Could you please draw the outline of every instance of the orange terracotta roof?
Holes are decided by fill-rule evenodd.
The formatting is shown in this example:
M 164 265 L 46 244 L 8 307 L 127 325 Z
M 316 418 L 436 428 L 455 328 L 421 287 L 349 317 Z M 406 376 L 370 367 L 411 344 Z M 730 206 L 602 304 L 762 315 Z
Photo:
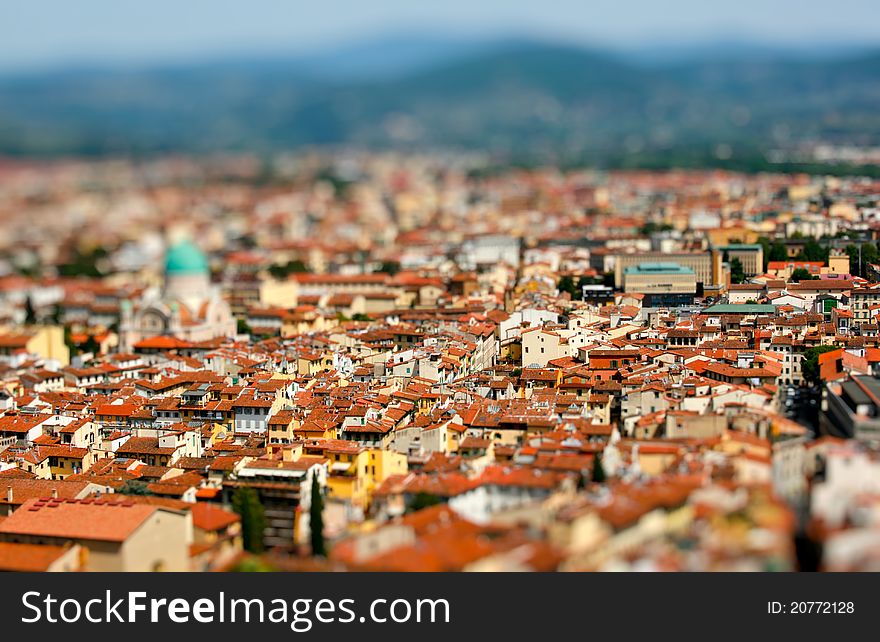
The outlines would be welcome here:
M 0 533 L 11 535 L 15 534 L 63 538 L 70 540 L 92 540 L 116 542 L 123 542 L 156 511 L 158 507 L 136 504 L 126 501 L 33 499 L 27 502 L 0 524 Z

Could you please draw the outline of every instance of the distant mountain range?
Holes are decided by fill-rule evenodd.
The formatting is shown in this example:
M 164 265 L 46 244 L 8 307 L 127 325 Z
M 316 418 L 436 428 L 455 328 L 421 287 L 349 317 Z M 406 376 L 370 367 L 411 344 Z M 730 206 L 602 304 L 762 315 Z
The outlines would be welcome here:
M 630 156 L 665 158 L 673 151 L 725 149 L 734 154 L 760 154 L 768 149 L 810 140 L 880 145 L 880 50 L 839 50 L 824 55 L 742 46 L 652 51 L 614 52 L 521 39 L 479 40 L 411 37 L 307 56 L 249 58 L 137 69 L 89 68 L 0 76 L 0 153 L 26 155 L 185 152 L 232 150 L 268 151 L 314 145 L 346 145 L 412 148 L 434 147 L 480 149 L 516 157 L 604 160 Z

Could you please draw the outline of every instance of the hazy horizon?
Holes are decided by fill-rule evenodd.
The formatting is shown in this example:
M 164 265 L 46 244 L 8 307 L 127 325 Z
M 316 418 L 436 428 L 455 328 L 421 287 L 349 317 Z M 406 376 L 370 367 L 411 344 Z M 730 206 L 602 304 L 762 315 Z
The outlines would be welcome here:
M 755 0 L 743 0 L 734 6 L 716 7 L 694 0 L 679 0 L 661 5 L 645 1 L 622 3 L 603 0 L 586 4 L 570 0 L 547 0 L 537 5 L 488 0 L 478 4 L 452 0 L 438 7 L 395 0 L 384 0 L 379 6 L 342 0 L 317 6 L 271 0 L 254 0 L 248 3 L 196 0 L 178 5 L 170 0 L 156 0 L 147 6 L 99 0 L 64 3 L 42 1 L 2 0 L 4 20 L 0 21 L 0 71 L 8 73 L 52 70 L 81 66 L 122 67 L 196 63 L 220 59 L 266 56 L 307 56 L 405 37 L 476 41 L 510 38 L 531 38 L 626 52 L 654 48 L 674 51 L 689 47 L 742 46 L 821 54 L 880 45 L 875 24 L 880 15 L 878 4 L 864 0 L 842 0 L 832 5 L 783 0 L 772 5 Z

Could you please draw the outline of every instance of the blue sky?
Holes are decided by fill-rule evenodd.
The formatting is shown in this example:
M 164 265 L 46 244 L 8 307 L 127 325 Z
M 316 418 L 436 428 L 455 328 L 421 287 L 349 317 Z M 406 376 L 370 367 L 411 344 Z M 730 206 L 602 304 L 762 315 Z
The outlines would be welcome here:
M 743 40 L 772 44 L 822 47 L 849 43 L 862 45 L 880 42 L 880 2 L 876 0 L 741 0 L 718 2 L 703 0 L 443 0 L 164 0 L 0 0 L 0 66 L 6 70 L 61 66 L 84 63 L 121 64 L 197 60 L 238 54 L 295 53 L 334 47 L 387 34 L 413 32 L 475 36 L 531 35 L 599 46 L 632 47 L 648 44 L 705 43 L 714 39 Z

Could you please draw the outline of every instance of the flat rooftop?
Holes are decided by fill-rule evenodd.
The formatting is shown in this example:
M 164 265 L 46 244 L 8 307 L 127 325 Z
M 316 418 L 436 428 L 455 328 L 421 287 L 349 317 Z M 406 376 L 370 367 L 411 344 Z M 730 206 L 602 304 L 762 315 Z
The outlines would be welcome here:
M 701 313 L 710 314 L 775 314 L 777 309 L 777 305 L 767 304 L 717 304 L 705 308 Z
M 675 263 L 647 262 L 625 268 L 624 273 L 627 274 L 694 274 L 694 270 Z

